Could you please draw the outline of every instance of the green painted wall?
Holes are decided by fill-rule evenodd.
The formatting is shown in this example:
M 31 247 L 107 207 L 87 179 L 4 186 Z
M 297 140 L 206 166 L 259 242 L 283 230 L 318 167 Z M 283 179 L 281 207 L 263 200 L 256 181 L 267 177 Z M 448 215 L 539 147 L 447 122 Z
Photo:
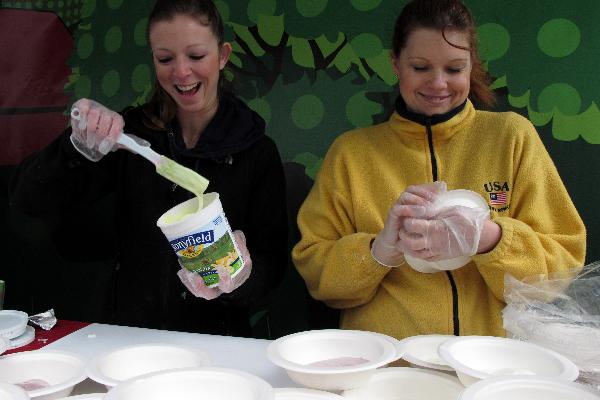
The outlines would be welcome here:
M 397 91 L 397 82 L 389 63 L 389 50 L 394 19 L 406 1 L 384 0 L 217 0 L 217 4 L 226 22 L 227 40 L 232 42 L 234 51 L 226 75 L 228 83 L 268 122 L 268 134 L 275 139 L 284 159 L 302 164 L 308 176 L 314 177 L 329 145 L 336 136 L 346 130 L 383 121 L 389 117 Z M 596 161 L 600 161 L 595 144 L 600 143 L 600 75 L 596 72 L 600 57 L 600 2 L 593 0 L 551 1 L 545 0 L 493 0 L 467 0 L 478 24 L 481 56 L 494 79 L 493 88 L 497 90 L 500 110 L 512 110 L 529 118 L 536 126 L 588 227 L 588 263 L 599 258 L 600 251 L 595 244 L 600 235 L 596 199 L 600 193 Z M 116 109 L 145 102 L 151 91 L 152 64 L 145 36 L 146 17 L 151 6 L 150 0 L 75 0 L 39 1 L 0 1 L 2 8 L 46 10 L 56 13 L 73 34 L 74 50 L 68 62 L 72 72 L 64 89 L 72 101 L 82 97 L 90 97 Z M 502 154 L 490 154 L 490 161 Z

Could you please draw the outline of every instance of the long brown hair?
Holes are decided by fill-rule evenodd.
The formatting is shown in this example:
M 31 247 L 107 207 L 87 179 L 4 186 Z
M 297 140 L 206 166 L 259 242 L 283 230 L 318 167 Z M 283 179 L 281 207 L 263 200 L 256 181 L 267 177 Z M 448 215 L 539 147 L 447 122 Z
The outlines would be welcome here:
M 213 1 L 209 0 L 157 0 L 148 18 L 147 37 L 149 43 L 149 36 L 152 26 L 158 22 L 173 20 L 177 15 L 186 15 L 195 18 L 197 22 L 209 28 L 217 40 L 220 49 L 224 42 L 224 29 L 222 19 Z M 163 89 L 155 77 L 154 90 L 151 99 L 142 107 L 146 118 L 145 122 L 150 128 L 157 129 L 164 129 L 167 123 L 175 117 L 176 113 L 176 103 L 167 92 Z M 222 80 L 222 73 L 219 79 Z
M 477 52 L 477 38 L 475 22 L 468 8 L 459 0 L 413 0 L 404 7 L 395 24 L 392 46 L 393 55 L 397 58 L 405 46 L 409 36 L 413 31 L 419 28 L 432 28 L 440 31 L 445 41 L 450 45 L 470 52 L 472 67 L 470 78 L 470 89 L 469 96 L 474 102 L 489 107 L 495 104 L 495 95 L 489 87 L 491 80 L 489 75 L 484 69 Z M 449 30 L 454 30 L 467 33 L 470 47 L 466 48 L 450 42 L 446 37 L 445 32 Z

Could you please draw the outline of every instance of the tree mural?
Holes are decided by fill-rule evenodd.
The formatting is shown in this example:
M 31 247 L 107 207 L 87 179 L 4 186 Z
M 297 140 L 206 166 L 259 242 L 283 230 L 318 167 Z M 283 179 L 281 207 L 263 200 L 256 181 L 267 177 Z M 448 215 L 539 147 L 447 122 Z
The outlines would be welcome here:
M 334 137 L 347 130 L 385 120 L 392 109 L 397 82 L 389 63 L 389 50 L 395 17 L 406 2 L 391 0 L 314 1 L 310 0 L 216 0 L 226 23 L 227 37 L 234 49 L 226 77 L 240 96 L 268 122 L 269 133 L 276 141 L 285 159 L 303 163 L 312 177 L 317 170 L 321 159 Z M 600 36 L 600 27 L 594 22 L 594 12 L 579 13 L 577 9 L 600 10 L 600 6 L 591 0 L 577 0 L 577 7 L 571 2 L 548 5 L 545 0 L 534 0 L 525 8 L 516 0 L 490 5 L 487 1 L 471 0 L 466 2 L 476 17 L 480 42 L 480 53 L 489 71 L 496 79 L 493 87 L 507 91 L 509 105 L 524 112 L 537 127 L 551 123 L 553 138 L 562 141 L 571 141 L 580 137 L 592 144 L 600 143 L 598 99 L 599 75 L 594 73 L 594 63 L 585 61 L 599 59 L 600 47 L 592 38 Z M 73 98 L 91 97 L 116 109 L 146 101 L 151 91 L 152 65 L 145 32 L 151 0 L 130 1 L 125 9 L 124 0 L 62 0 L 64 1 L 3 2 L 4 6 L 55 10 L 74 31 L 76 50 L 71 58 L 72 75 L 65 89 Z

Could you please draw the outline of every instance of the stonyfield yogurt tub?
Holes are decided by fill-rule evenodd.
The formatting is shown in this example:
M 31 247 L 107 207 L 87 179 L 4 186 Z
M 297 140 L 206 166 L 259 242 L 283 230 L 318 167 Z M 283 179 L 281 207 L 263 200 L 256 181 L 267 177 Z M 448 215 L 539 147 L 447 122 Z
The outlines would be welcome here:
M 244 268 L 244 263 L 236 244 L 230 227 L 221 204 L 218 193 L 206 193 L 202 195 L 203 208 L 198 209 L 198 196 L 186 201 L 172 208 L 166 212 L 158 219 L 157 224 L 169 241 L 179 260 L 181 265 L 188 270 L 197 273 L 201 276 L 208 287 L 216 286 L 220 280 L 216 268 L 220 266 L 225 268 L 233 278 Z

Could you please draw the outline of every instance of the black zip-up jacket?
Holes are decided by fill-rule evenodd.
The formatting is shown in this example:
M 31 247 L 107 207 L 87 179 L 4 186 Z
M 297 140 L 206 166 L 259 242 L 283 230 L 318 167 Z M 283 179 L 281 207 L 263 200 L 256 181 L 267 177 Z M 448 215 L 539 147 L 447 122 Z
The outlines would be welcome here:
M 287 260 L 287 229 L 285 181 L 281 160 L 275 144 L 264 132 L 264 121 L 241 101 L 230 95 L 223 95 L 220 100 L 218 111 L 203 133 L 194 149 L 186 149 L 177 125 L 173 123 L 167 130 L 158 131 L 150 129 L 142 123 L 143 111 L 138 107 L 124 110 L 125 130 L 149 141 L 152 149 L 198 172 L 210 181 L 207 192 L 218 192 L 231 228 L 245 233 L 252 262 L 252 274 L 241 287 L 212 301 L 196 298 L 188 292 L 176 275 L 179 268 L 176 255 L 156 224 L 157 219 L 170 208 L 194 195 L 155 173 L 154 165 L 140 156 L 124 150 L 113 151 L 94 164 L 79 154 L 70 142 L 68 129 L 44 150 L 26 159 L 15 171 L 9 189 L 11 205 L 34 216 L 55 218 L 70 212 L 78 204 L 89 204 L 111 193 L 115 194 L 115 221 L 118 251 L 116 257 L 114 290 L 109 322 L 124 325 L 250 337 L 249 307 L 265 296 L 282 278 Z M 65 290 L 78 282 L 64 282 Z

